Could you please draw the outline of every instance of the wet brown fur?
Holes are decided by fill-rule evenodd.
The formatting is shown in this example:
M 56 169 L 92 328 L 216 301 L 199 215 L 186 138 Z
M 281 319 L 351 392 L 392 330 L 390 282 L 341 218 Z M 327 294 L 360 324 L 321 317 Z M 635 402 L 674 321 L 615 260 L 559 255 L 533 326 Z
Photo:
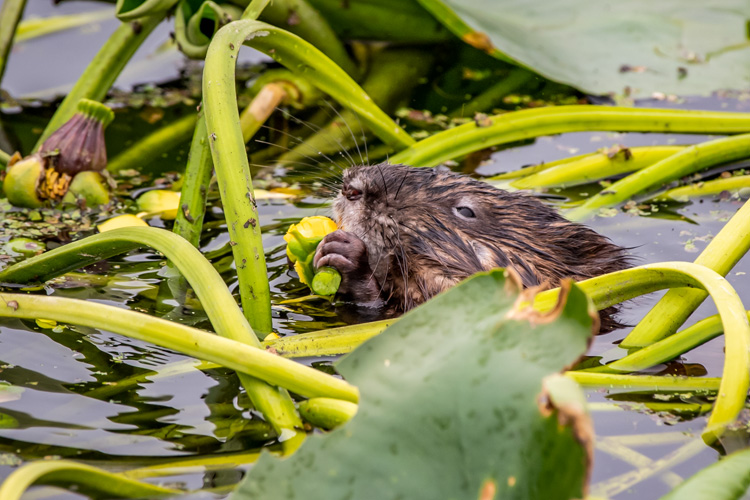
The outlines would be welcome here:
M 586 226 L 568 221 L 551 208 L 528 194 L 500 190 L 486 183 L 444 170 L 408 167 L 404 165 L 379 164 L 370 166 L 355 166 L 344 172 L 342 192 L 334 201 L 334 216 L 341 229 L 354 234 L 364 242 L 372 274 L 381 290 L 381 297 L 399 312 L 407 311 L 475 273 L 497 267 L 514 266 L 526 287 L 540 285 L 556 288 L 562 278 L 571 277 L 578 281 L 625 268 L 629 265 L 625 250 Z M 461 217 L 455 207 L 469 207 L 476 218 Z M 351 188 L 362 192 L 361 199 L 350 201 L 345 195 Z

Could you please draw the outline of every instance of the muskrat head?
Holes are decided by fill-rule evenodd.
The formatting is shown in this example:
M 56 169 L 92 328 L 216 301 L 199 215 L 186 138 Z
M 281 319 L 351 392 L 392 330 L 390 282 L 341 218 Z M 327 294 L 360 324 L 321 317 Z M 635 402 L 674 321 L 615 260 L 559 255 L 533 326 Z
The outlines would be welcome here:
M 403 310 L 407 310 L 474 273 L 492 268 L 513 266 L 527 287 L 545 282 L 554 287 L 563 276 L 582 279 L 627 267 L 627 260 L 622 249 L 587 227 L 567 221 L 554 210 L 529 195 L 497 189 L 486 183 L 442 169 L 416 168 L 403 165 L 378 164 L 351 167 L 344 173 L 341 191 L 333 205 L 334 216 L 341 229 L 354 234 L 365 243 L 370 266 L 385 295 L 402 303 Z

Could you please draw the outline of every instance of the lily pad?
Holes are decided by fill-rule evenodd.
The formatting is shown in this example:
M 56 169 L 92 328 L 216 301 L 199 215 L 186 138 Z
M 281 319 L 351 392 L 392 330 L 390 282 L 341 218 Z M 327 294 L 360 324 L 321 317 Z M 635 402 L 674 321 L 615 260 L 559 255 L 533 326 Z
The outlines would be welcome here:
M 522 0 L 417 0 L 453 32 L 468 42 L 498 57 L 512 59 L 548 78 L 593 94 L 623 93 L 627 86 L 633 96 L 649 96 L 655 92 L 684 95 L 707 94 L 720 89 L 744 89 L 750 84 L 750 41 L 747 27 L 750 20 L 750 3 L 743 0 L 658 0 L 573 0 L 550 2 L 530 2 Z M 446 12 L 447 6 L 459 19 Z
M 579 388 L 557 374 L 585 351 L 592 329 L 590 301 L 574 284 L 568 290 L 566 304 L 544 318 L 516 307 L 516 286 L 504 278 L 501 270 L 478 275 L 410 312 L 379 336 L 368 341 L 337 364 L 338 371 L 361 390 L 360 408 L 352 420 L 326 435 L 312 435 L 294 455 L 282 460 L 265 454 L 233 495 L 232 500 L 299 498 L 308 500 L 426 498 L 455 499 L 481 498 L 526 499 L 534 498 L 557 499 L 584 498 L 591 455 L 591 426 Z

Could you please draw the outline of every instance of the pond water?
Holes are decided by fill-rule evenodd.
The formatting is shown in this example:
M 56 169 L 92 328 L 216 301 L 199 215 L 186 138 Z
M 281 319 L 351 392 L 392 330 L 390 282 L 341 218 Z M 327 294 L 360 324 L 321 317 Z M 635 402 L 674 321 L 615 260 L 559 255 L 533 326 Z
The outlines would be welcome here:
M 208 488 L 212 491 L 180 498 L 225 498 L 246 467 L 253 453 L 274 444 L 265 440 L 266 425 L 255 417 L 234 373 L 219 369 L 203 371 L 190 367 L 170 375 L 164 367 L 187 363 L 187 357 L 143 342 L 92 329 L 30 321 L 0 320 L 0 380 L 23 390 L 0 396 L 0 480 L 22 461 L 59 456 L 109 468 L 163 464 L 166 470 L 163 480 L 189 489 Z M 681 412 L 654 412 L 644 405 L 665 402 L 659 395 L 586 390 L 592 406 L 597 442 L 592 481 L 594 492 L 618 498 L 657 499 L 679 481 L 715 461 L 720 453 L 707 446 L 692 454 L 679 450 L 699 438 L 706 421 L 694 408 L 711 401 L 694 395 L 683 396 Z M 596 217 L 589 224 L 621 245 L 631 248 L 638 264 L 675 260 L 692 261 L 744 201 L 725 196 L 695 200 L 687 204 L 660 205 L 658 212 L 636 214 L 620 211 L 612 217 Z M 154 252 L 139 251 L 87 268 L 87 272 L 45 285 L 32 292 L 88 300 L 153 314 L 206 329 L 210 326 L 199 306 L 178 304 L 171 296 L 169 279 L 163 277 L 164 260 Z M 327 214 L 326 200 L 312 195 L 299 202 L 261 202 L 259 207 L 272 291 L 274 327 L 281 334 L 291 335 L 344 324 L 328 302 L 292 302 L 308 293 L 288 271 L 282 237 L 288 225 L 307 215 Z M 706 140 L 707 136 L 650 134 L 578 133 L 542 138 L 495 152 L 476 171 L 476 175 L 489 175 L 615 145 L 689 144 Z M 167 108 L 158 124 L 147 124 L 147 108 L 123 106 L 107 136 L 110 157 L 158 126 L 193 109 L 188 90 L 178 104 Z M 48 106 L 6 109 L 0 114 L 5 144 L 27 152 L 51 113 Z M 201 246 L 233 290 L 236 286 L 228 237 L 218 201 L 213 200 Z M 649 372 L 720 376 L 723 364 L 723 338 L 718 338 L 668 364 L 655 367 Z M 153 182 L 167 185 L 174 179 L 169 173 L 184 164 L 186 144 L 147 166 L 151 174 L 120 179 L 134 186 L 134 195 Z M 743 95 L 706 98 L 687 98 L 678 102 L 659 100 L 639 102 L 638 106 L 750 111 L 750 103 Z M 596 338 L 588 355 L 608 361 L 624 355 L 616 345 L 630 329 L 626 328 Z M 624 323 L 635 324 L 662 295 L 654 294 L 629 302 L 620 315 Z M 750 297 L 750 260 L 746 256 L 727 276 L 742 298 Z M 25 72 L 11 59 L 8 88 L 13 96 L 38 95 L 43 89 L 31 88 L 13 77 Z M 581 186 L 558 192 L 556 203 L 594 193 L 598 186 Z M 28 498 L 81 498 L 77 494 L 39 487 Z M 189 469 L 192 457 L 215 456 L 217 470 Z M 331 370 L 332 358 L 301 360 L 324 370 Z M 713 304 L 703 304 L 690 321 L 716 313 Z M 721 443 L 728 451 L 742 444 L 730 438 Z M 117 211 L 135 211 L 127 198 Z M 743 163 L 721 167 L 721 171 L 743 168 Z M 19 216 L 4 207 L 6 220 Z M 169 223 L 155 219 L 151 225 L 169 227 Z M 91 221 L 112 215 L 89 214 Z M 72 1 L 70 9 L 80 9 L 80 3 Z M 0 245 L 8 238 L 8 233 L 0 235 Z M 77 58 L 85 64 L 90 55 Z M 170 78 L 174 68 L 164 69 Z M 148 81 L 162 80 L 164 73 Z

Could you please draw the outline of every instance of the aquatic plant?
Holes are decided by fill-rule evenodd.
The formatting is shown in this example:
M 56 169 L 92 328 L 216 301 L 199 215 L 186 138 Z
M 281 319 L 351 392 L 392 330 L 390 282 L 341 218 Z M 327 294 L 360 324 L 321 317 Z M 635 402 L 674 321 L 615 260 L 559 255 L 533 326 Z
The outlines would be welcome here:
M 424 41 L 445 40 L 447 31 L 412 2 L 396 17 L 401 2 L 352 2 L 351 13 L 332 12 L 322 0 L 224 3 L 166 0 L 118 1 L 115 8 L 121 22 L 51 118 L 25 168 L 4 153 L 6 194 L 11 199 L 15 182 L 35 188 L 15 201 L 40 206 L 36 186 L 50 150 L 60 149 L 59 171 L 71 175 L 83 165 L 101 171 L 106 160 L 101 155 L 75 156 L 87 149 L 68 140 L 67 126 L 81 121 L 73 112 L 78 103 L 103 100 L 126 61 L 164 18 L 175 12 L 176 40 L 185 54 L 205 59 L 200 110 L 167 124 L 112 159 L 107 167 L 112 172 L 134 170 L 143 158 L 158 156 L 193 136 L 180 194 L 168 190 L 170 216 L 176 216 L 173 232 L 147 226 L 117 229 L 80 239 L 0 270 L 0 282 L 28 287 L 147 245 L 166 258 L 164 283 L 184 292 L 189 285 L 215 334 L 179 322 L 92 302 L 17 292 L 1 294 L 0 316 L 105 329 L 202 359 L 201 370 L 223 367 L 236 371 L 250 401 L 280 445 L 274 451 L 294 455 L 281 462 L 265 453 L 232 498 L 278 497 L 280 490 L 324 497 L 346 492 L 365 499 L 374 486 L 386 496 L 452 495 L 485 498 L 581 497 L 586 495 L 593 440 L 585 402 L 576 384 L 676 392 L 707 391 L 714 397 L 713 404 L 698 405 L 697 412 L 712 412 L 701 437 L 710 445 L 727 436 L 744 406 L 750 382 L 750 323 L 741 299 L 723 277 L 750 248 L 748 205 L 743 206 L 694 263 L 665 263 L 643 266 L 538 294 L 520 293 L 498 270 L 475 277 L 399 319 L 318 331 L 279 339 L 273 338 L 272 303 L 256 197 L 246 145 L 281 103 L 303 109 L 317 104 L 322 94 L 332 97 L 344 110 L 278 159 L 282 163 L 302 160 L 306 149 L 323 156 L 333 149 L 359 147 L 351 124 L 383 141 L 383 151 L 396 151 L 390 160 L 427 168 L 490 147 L 552 134 L 589 130 L 740 134 L 683 147 L 622 148 L 535 167 L 489 180 L 523 188 L 570 185 L 626 174 L 566 214 L 573 219 L 591 216 L 602 207 L 644 195 L 683 175 L 747 156 L 750 114 L 582 105 L 555 106 L 473 117 L 418 141 L 390 116 L 404 89 L 394 73 L 408 81 L 426 73 L 433 61 L 420 49 L 385 50 L 371 60 L 370 74 L 344 49 L 335 15 L 364 16 L 381 30 L 427 17 L 421 26 L 392 35 Z M 156 467 L 116 474 L 68 461 L 29 464 L 15 471 L 0 489 L 0 497 L 17 498 L 30 484 L 74 484 L 86 491 L 135 497 L 177 494 L 178 490 L 150 485 L 137 479 L 159 474 Z M 598 310 L 661 289 L 673 289 L 622 343 L 643 348 L 605 365 L 571 367 L 586 348 Z M 218 271 L 199 249 L 214 169 L 234 266 L 241 309 Z M 722 378 L 633 375 L 686 352 L 723 333 L 727 344 Z M 235 61 L 243 44 L 258 49 L 286 68 L 259 77 L 243 114 L 239 111 Z M 419 0 L 437 20 L 468 43 L 502 60 L 521 61 L 497 48 L 443 3 Z M 532 78 L 529 69 L 515 69 L 502 81 L 451 113 L 489 111 L 500 97 Z M 0 27 L 0 75 L 24 2 L 7 1 Z M 334 355 L 352 353 L 336 367 L 347 381 L 284 358 Z M 301 262 L 308 261 L 321 234 L 307 235 L 293 226 L 287 252 Z M 742 452 L 697 475 L 690 484 L 713 484 L 725 469 L 748 468 Z M 694 308 L 710 294 L 720 314 L 674 334 Z M 164 206 L 151 204 L 163 193 L 148 191 L 137 203 L 144 212 L 165 213 Z M 705 445 L 696 439 L 680 447 L 681 458 L 699 452 Z M 307 438 L 304 420 L 333 432 Z M 735 499 L 748 485 L 739 481 L 721 493 Z M 594 493 L 612 494 L 630 483 L 601 485 Z M 300 277 L 314 286 L 311 269 L 300 266 Z M 321 471 L 349 479 L 332 484 Z M 248 453 L 241 463 L 258 460 L 258 453 Z M 169 282 L 180 275 L 188 285 Z M 289 391 L 305 400 L 296 403 Z

